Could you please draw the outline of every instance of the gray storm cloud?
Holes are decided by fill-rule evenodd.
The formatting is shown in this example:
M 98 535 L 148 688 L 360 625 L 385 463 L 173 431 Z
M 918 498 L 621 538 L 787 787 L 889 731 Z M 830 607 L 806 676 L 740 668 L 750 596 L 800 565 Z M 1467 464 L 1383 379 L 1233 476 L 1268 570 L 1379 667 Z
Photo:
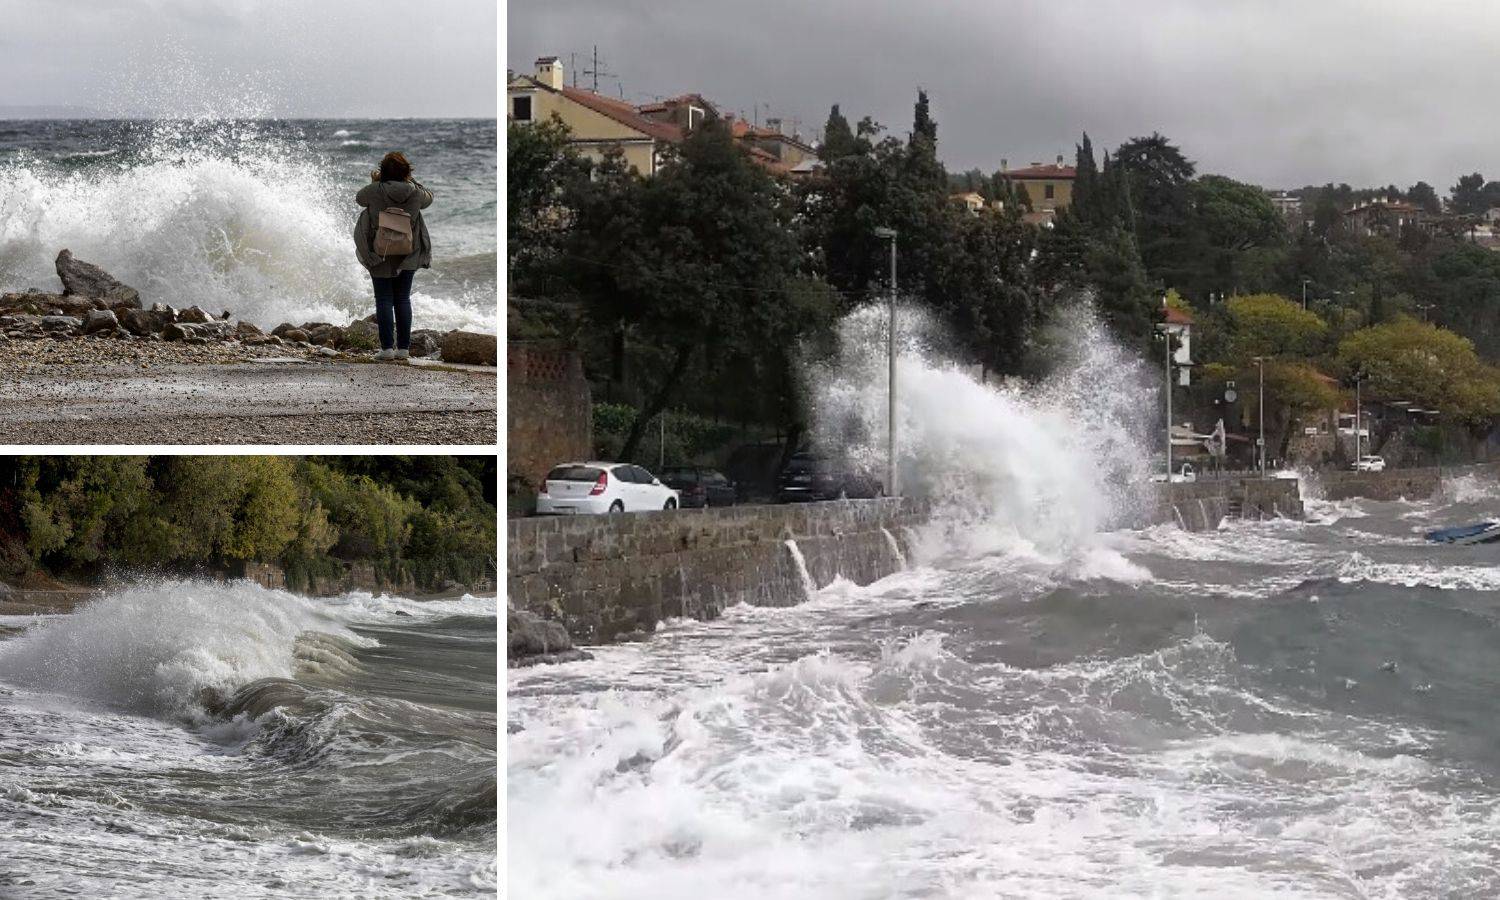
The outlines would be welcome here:
M 506 62 L 527 71 L 537 55 L 578 56 L 579 69 L 596 43 L 610 73 L 599 89 L 637 101 L 694 90 L 748 116 L 776 116 L 816 130 L 835 101 L 852 120 L 867 113 L 900 135 L 909 129 L 915 90 L 928 89 L 940 129 L 940 151 L 951 169 L 997 169 L 1003 157 L 1015 164 L 1069 154 L 1084 129 L 1100 150 L 1154 130 L 1168 134 L 1205 170 L 1280 188 L 1327 181 L 1407 186 L 1422 178 L 1445 190 L 1462 173 L 1479 170 L 1500 178 L 1500 121 L 1490 113 L 1500 85 L 1500 5 L 1482 2 L 1409 3 L 1158 0 L 1137 3 L 1060 0 L 912 4 L 842 0 L 697 3 L 680 0 L 553 0 L 510 4 Z
M 104 113 L 139 115 L 256 114 L 278 116 L 495 116 L 498 8 L 493 0 L 442 0 L 430 3 L 355 0 L 0 0 L 0 108 L 75 106 Z

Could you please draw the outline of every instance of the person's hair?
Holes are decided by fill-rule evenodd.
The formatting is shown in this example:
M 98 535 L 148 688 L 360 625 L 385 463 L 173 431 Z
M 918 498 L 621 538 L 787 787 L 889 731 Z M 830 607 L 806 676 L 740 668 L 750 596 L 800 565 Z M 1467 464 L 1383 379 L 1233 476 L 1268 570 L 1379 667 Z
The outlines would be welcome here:
M 413 168 L 403 153 L 396 151 L 385 154 L 380 163 L 379 172 L 381 181 L 405 181 L 410 177 Z

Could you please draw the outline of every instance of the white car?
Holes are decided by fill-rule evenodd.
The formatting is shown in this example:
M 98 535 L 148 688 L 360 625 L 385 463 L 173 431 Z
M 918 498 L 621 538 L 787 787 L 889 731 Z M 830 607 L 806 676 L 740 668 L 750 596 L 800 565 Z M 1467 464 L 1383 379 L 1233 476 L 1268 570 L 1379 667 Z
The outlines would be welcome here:
M 1368 456 L 1363 456 L 1353 464 L 1354 471 L 1371 472 L 1380 472 L 1384 470 L 1385 466 L 1385 462 L 1383 458 L 1379 456 L 1370 455 Z
M 644 468 L 630 464 L 607 462 L 582 462 L 558 465 L 549 472 L 538 494 L 536 512 L 540 515 L 598 514 L 677 509 L 680 501 L 678 492 L 664 485 Z

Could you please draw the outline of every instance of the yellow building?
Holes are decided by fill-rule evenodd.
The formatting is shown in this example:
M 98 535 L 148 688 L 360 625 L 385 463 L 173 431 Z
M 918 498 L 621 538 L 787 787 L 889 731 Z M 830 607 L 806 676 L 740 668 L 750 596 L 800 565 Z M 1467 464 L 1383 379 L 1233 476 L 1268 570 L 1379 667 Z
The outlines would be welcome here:
M 1057 211 L 1069 205 L 1076 172 L 1075 167 L 1063 165 L 1063 156 L 1058 156 L 1055 164 L 1032 163 L 1024 168 L 1010 169 L 1003 160 L 1001 175 L 1007 179 L 1023 202 L 1029 200 L 1032 212 L 1027 218 L 1039 224 L 1049 224 Z
M 511 122 L 547 121 L 555 114 L 571 131 L 571 143 L 585 156 L 599 160 L 612 148 L 619 148 L 629 166 L 644 175 L 654 174 L 661 164 L 664 146 L 682 141 L 684 131 L 673 122 L 655 120 L 642 114 L 631 104 L 566 84 L 562 65 L 557 57 L 542 57 L 536 61 L 535 76 L 513 75 L 509 78 L 507 119 Z

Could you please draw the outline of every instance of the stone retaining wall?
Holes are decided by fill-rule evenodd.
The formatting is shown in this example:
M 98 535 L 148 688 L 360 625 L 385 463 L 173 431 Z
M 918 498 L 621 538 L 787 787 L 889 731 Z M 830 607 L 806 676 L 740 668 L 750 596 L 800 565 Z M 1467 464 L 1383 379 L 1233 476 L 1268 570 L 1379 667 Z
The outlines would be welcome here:
M 1287 479 L 1232 478 L 1193 482 L 1153 484 L 1155 501 L 1146 518 L 1146 524 L 1176 523 L 1185 530 L 1194 531 L 1214 530 L 1225 519 L 1237 514 L 1240 518 L 1303 518 L 1303 506 L 1297 480 Z
M 1445 480 L 1467 476 L 1495 479 L 1500 477 L 1500 464 L 1482 463 L 1462 466 L 1389 469 L 1382 472 L 1337 471 L 1324 473 L 1320 478 L 1324 496 L 1328 500 L 1363 498 L 1379 500 L 1424 499 L 1437 495 Z
M 562 622 L 577 643 L 596 644 L 651 631 L 663 617 L 711 619 L 738 601 L 763 606 L 790 606 L 808 599 L 807 577 L 819 588 L 839 576 L 864 585 L 899 570 L 910 545 L 906 529 L 927 521 L 927 505 L 910 499 L 885 499 L 594 516 L 529 518 L 509 520 L 507 539 L 507 599 L 509 606 Z

